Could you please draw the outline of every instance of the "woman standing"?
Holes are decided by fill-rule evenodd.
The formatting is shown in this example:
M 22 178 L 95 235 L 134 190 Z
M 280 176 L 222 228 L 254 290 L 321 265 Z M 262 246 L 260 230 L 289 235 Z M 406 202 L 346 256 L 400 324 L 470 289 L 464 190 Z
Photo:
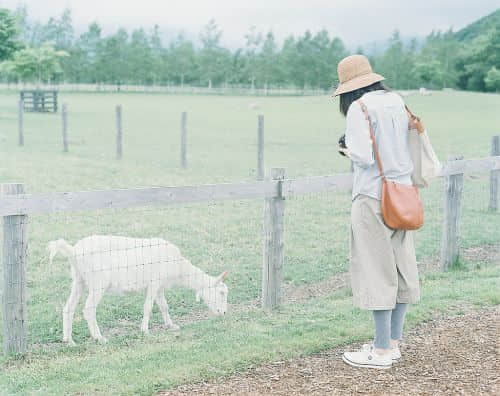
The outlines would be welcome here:
M 382 181 L 373 150 L 368 121 L 363 112 L 362 103 L 368 112 L 386 179 L 411 186 L 413 166 L 409 149 L 409 122 L 413 122 L 420 134 L 425 131 L 419 119 L 408 116 L 403 99 L 397 94 L 388 90 L 383 84 L 384 77 L 373 72 L 367 58 L 361 55 L 352 55 L 342 60 L 338 65 L 339 85 L 334 94 L 340 96 L 340 111 L 346 118 L 345 145 L 339 150 L 353 161 L 353 176 L 350 248 L 350 274 L 354 305 L 373 312 L 375 327 L 374 343 L 363 345 L 360 351 L 343 353 L 343 360 L 352 366 L 385 369 L 390 368 L 393 362 L 401 358 L 399 344 L 402 334 L 405 315 L 408 304 L 418 302 L 420 297 L 419 282 L 412 231 L 394 230 L 385 225 L 381 212 L 381 199 Z

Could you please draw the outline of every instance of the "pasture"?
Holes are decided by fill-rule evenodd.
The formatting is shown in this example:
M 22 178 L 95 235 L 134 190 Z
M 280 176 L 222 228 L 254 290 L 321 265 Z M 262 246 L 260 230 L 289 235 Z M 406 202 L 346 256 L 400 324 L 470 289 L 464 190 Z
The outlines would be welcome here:
M 232 373 L 260 362 L 311 353 L 337 345 L 371 337 L 369 315 L 351 307 L 348 289 L 341 287 L 298 299 L 270 315 L 257 309 L 260 292 L 262 259 L 262 200 L 244 200 L 163 207 L 104 210 L 30 216 L 27 293 L 29 354 L 19 361 L 1 356 L 0 386 L 8 393 L 68 394 L 150 393 L 181 383 Z M 0 95 L 0 182 L 23 182 L 28 193 L 215 183 L 256 180 L 257 114 L 265 115 L 265 167 L 285 166 L 288 177 L 322 175 L 349 171 L 349 163 L 336 152 L 336 142 L 345 126 L 334 101 L 325 97 L 289 97 L 283 98 L 208 96 L 173 96 L 157 94 L 105 94 L 61 93 L 59 102 L 68 104 L 69 153 L 62 153 L 61 114 L 25 114 L 25 147 L 17 147 L 17 96 L 10 93 Z M 230 269 L 228 280 L 230 313 L 222 318 L 207 318 L 206 307 L 195 301 L 193 292 L 182 289 L 170 290 L 167 295 L 173 320 L 182 326 L 179 334 L 163 330 L 156 306 L 151 320 L 152 333 L 146 337 L 139 332 L 144 295 L 106 296 L 98 309 L 98 320 L 109 343 L 103 346 L 92 343 L 79 304 L 72 335 L 78 346 L 71 349 L 62 344 L 62 308 L 71 289 L 68 260 L 58 257 L 50 267 L 45 247 L 48 241 L 63 237 L 71 243 L 93 233 L 164 238 L 175 243 L 193 263 L 213 275 Z M 314 288 L 348 269 L 350 193 L 309 194 L 285 201 L 285 280 L 288 290 Z M 412 95 L 405 99 L 414 112 L 423 117 L 436 152 L 443 162 L 450 154 L 460 154 L 469 159 L 490 155 L 491 136 L 500 133 L 500 95 L 437 91 L 430 96 Z M 498 265 L 486 265 L 487 260 L 480 258 L 462 261 L 460 270 L 442 274 L 430 273 L 422 276 L 423 301 L 410 310 L 408 326 L 413 326 L 438 311 L 457 311 L 464 305 L 482 306 L 500 303 L 498 288 L 500 274 Z M 461 247 L 470 251 L 500 244 L 500 213 L 488 212 L 488 175 L 465 177 L 460 230 Z M 443 180 L 422 191 L 426 212 L 426 226 L 416 233 L 417 260 L 431 264 L 439 250 L 442 216 Z M 180 169 L 180 112 L 188 111 L 188 169 Z M 115 160 L 115 130 L 114 107 L 119 103 L 123 108 L 123 159 Z M 249 103 L 256 103 L 260 108 L 249 111 Z

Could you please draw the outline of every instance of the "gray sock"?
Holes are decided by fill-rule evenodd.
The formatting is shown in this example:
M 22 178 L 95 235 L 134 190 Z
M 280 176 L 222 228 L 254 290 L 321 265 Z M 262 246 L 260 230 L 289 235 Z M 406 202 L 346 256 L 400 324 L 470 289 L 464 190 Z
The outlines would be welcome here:
M 407 310 L 408 304 L 404 303 L 397 303 L 395 308 L 392 310 L 391 319 L 391 339 L 395 340 L 399 340 L 402 338 L 403 328 L 406 310 Z
M 390 310 L 374 310 L 373 313 L 375 324 L 375 331 L 374 344 L 375 348 L 384 349 L 390 349 L 390 340 L 400 340 L 402 337 L 403 328 L 405 316 L 408 304 L 404 303 L 397 303 L 394 309 Z
M 384 349 L 390 349 L 391 320 L 391 316 L 392 310 L 374 310 L 373 315 L 375 323 L 375 331 L 374 344 L 375 348 Z

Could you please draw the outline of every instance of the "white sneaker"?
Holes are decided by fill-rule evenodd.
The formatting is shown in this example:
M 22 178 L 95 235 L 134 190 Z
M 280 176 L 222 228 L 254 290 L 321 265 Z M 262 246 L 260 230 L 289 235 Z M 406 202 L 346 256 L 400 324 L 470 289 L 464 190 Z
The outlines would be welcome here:
M 394 362 L 399 361 L 401 358 L 401 353 L 399 347 L 395 347 L 397 348 L 391 348 L 391 350 L 390 355 L 393 361 Z M 363 350 L 369 350 L 374 347 L 373 343 L 369 343 L 371 344 L 363 344 L 362 347 Z
M 352 366 L 357 367 L 380 369 L 390 369 L 392 366 L 392 358 L 390 353 L 384 355 L 380 355 L 374 352 L 373 347 L 368 348 L 361 348 L 361 350 L 356 352 L 344 352 L 342 358 L 344 362 Z

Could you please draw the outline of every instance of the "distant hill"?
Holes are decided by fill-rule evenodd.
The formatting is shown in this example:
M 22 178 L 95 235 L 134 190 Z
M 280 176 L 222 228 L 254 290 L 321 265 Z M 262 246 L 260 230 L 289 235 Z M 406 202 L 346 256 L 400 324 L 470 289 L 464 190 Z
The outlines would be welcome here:
M 493 27 L 497 27 L 500 31 L 500 8 L 492 13 L 474 22 L 462 29 L 456 32 L 455 35 L 456 39 L 460 41 L 470 41 L 488 30 Z

